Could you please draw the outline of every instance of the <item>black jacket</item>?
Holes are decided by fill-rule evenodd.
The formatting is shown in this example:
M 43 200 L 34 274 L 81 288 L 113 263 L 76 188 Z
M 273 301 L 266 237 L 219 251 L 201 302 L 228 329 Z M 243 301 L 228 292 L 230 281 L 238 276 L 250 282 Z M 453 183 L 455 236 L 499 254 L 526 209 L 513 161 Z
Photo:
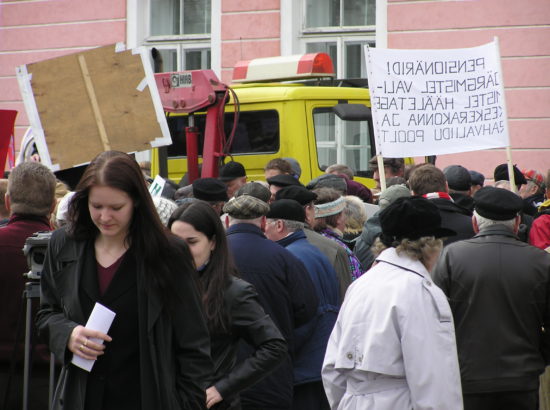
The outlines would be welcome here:
M 457 235 L 446 238 L 443 244 L 447 245 L 454 242 L 473 237 L 475 234 L 473 230 L 472 221 L 471 217 L 472 213 L 466 209 L 456 204 L 453 201 L 443 198 L 428 199 L 437 206 L 439 210 L 441 218 L 441 226 L 457 232 Z
M 238 278 L 231 277 L 230 282 L 225 292 L 224 297 L 225 308 L 229 315 L 230 323 L 230 328 L 228 332 L 220 331 L 212 333 L 211 338 L 212 359 L 214 363 L 214 385 L 224 400 L 213 409 L 241 409 L 238 392 L 264 378 L 276 368 L 286 356 L 287 351 L 285 340 L 273 322 L 260 305 L 258 301 L 258 296 L 252 285 Z M 251 356 L 237 363 L 237 351 L 240 340 L 244 340 L 256 349 Z
M 116 317 L 110 330 L 123 334 L 135 325 L 139 362 L 139 377 L 133 376 L 139 385 L 117 382 L 116 374 L 105 373 L 102 380 L 89 381 L 90 374 L 71 364 L 72 353 L 66 347 L 72 331 L 78 324 L 85 325 L 89 308 L 96 291 L 92 279 L 96 268 L 92 241 L 76 241 L 70 238 L 64 230 L 60 229 L 53 233 L 48 249 L 41 279 L 41 308 L 37 316 L 37 324 L 40 334 L 47 339 L 50 349 L 63 366 L 54 398 L 54 409 L 80 410 L 91 403 L 86 388 L 92 386 L 89 395 L 100 394 L 116 386 L 128 397 L 140 396 L 133 401 L 140 404 L 142 410 L 157 409 L 181 410 L 205 408 L 205 388 L 212 371 L 209 335 L 203 315 L 200 299 L 191 272 L 180 272 L 175 282 L 176 292 L 184 303 L 180 303 L 179 309 L 169 312 L 163 307 L 163 299 L 155 293 L 144 288 L 144 268 L 138 257 L 129 250 L 124 259 L 131 259 L 122 263 L 111 284 L 118 288 L 119 294 L 108 301 L 109 287 L 102 301 L 116 310 L 122 298 L 133 306 L 137 306 L 137 315 L 122 314 L 121 319 L 130 318 L 130 322 L 116 323 Z M 124 360 L 117 354 L 111 354 L 109 369 L 117 369 L 116 361 Z M 115 281 L 121 272 L 131 278 L 115 285 Z M 175 263 L 185 257 L 182 253 L 173 255 Z M 81 300 L 85 293 L 90 301 Z M 118 352 L 124 351 L 119 344 Z M 107 346 L 104 357 L 111 346 Z M 98 368 L 102 367 L 98 358 Z M 129 342 L 135 349 L 135 343 Z
M 495 225 L 481 231 L 473 238 L 449 245 L 444 249 L 433 274 L 434 280 L 448 297 L 454 318 L 463 392 L 474 393 L 529 390 L 538 388 L 539 376 L 544 370 L 549 358 L 547 353 L 550 346 L 550 333 L 542 328 L 550 329 L 550 254 L 522 242 L 508 229 L 501 225 Z

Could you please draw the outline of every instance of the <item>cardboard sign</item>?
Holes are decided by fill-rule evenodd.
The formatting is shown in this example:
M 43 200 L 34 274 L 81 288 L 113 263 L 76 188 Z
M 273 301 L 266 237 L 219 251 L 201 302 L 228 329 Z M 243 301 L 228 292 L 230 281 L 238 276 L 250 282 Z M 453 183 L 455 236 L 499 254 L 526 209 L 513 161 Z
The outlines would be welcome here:
M 424 156 L 455 153 L 509 146 L 509 137 L 498 46 L 496 41 L 482 46 L 463 49 L 437 50 L 407 50 L 366 48 L 365 52 L 369 81 L 377 154 L 386 157 Z
M 112 149 L 129 153 L 171 144 L 171 138 L 147 52 L 144 48 L 126 51 L 122 45 L 111 45 L 18 67 L 17 77 L 41 161 L 55 171 L 88 163 L 99 153 Z

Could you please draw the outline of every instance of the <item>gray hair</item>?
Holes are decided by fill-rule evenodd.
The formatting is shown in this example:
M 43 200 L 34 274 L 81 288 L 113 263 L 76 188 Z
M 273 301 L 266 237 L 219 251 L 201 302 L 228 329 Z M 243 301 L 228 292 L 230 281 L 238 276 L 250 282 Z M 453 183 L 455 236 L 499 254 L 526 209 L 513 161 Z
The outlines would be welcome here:
M 305 223 L 299 221 L 283 219 L 279 218 L 269 218 L 270 221 L 274 221 L 281 220 L 284 224 L 286 229 L 290 232 L 295 232 L 299 230 L 303 230 L 305 226 Z
M 475 209 L 473 214 L 476 220 L 479 230 L 482 230 L 491 226 L 498 225 L 503 225 L 512 231 L 514 230 L 515 222 L 516 218 L 515 217 L 509 220 L 493 220 L 479 215 Z
M 10 199 L 10 205 L 12 213 L 36 215 L 37 216 L 48 216 L 50 213 L 54 204 L 55 197 L 56 179 L 54 174 L 45 166 L 37 162 L 23 162 L 15 167 L 9 174 L 8 181 L 7 193 Z

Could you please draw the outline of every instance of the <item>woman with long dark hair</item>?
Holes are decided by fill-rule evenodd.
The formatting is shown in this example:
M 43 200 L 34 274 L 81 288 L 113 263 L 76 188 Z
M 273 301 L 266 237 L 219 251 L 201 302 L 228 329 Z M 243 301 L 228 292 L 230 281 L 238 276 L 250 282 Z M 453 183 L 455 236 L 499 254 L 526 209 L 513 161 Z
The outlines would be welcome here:
M 69 206 L 68 225 L 54 232 L 50 241 L 41 279 L 41 308 L 37 317 L 38 332 L 48 339 L 50 349 L 63 366 L 54 398 L 54 409 L 88 410 L 103 409 L 199 409 L 205 407 L 204 387 L 212 368 L 209 353 L 209 337 L 197 287 L 191 256 L 185 244 L 167 231 L 162 225 L 137 162 L 130 156 L 121 152 L 107 151 L 97 156 L 84 172 Z M 96 303 L 100 303 L 117 314 L 107 334 L 84 327 Z M 70 363 L 73 356 L 94 361 L 93 368 L 88 372 Z
M 209 204 L 202 201 L 196 201 L 181 205 L 172 215 L 167 226 L 188 244 L 198 272 L 202 290 L 202 299 L 211 337 L 211 355 L 215 366 L 212 381 L 206 391 L 207 408 L 224 409 L 240 409 L 239 392 L 250 386 L 275 369 L 285 356 L 286 343 L 276 326 L 258 303 L 258 296 L 252 285 L 236 277 L 238 273 L 233 261 L 228 247 L 224 229 L 219 217 Z M 255 348 L 255 354 L 236 364 L 236 356 L 238 344 L 241 339 Z

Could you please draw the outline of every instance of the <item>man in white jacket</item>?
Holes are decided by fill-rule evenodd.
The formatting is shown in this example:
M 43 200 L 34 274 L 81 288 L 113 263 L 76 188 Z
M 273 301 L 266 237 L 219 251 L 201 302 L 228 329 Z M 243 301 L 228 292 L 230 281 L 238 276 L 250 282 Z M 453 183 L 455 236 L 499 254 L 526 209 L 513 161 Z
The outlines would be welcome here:
M 322 370 L 323 383 L 332 409 L 418 410 L 422 409 L 445 410 L 462 409 L 462 397 L 453 321 L 451 311 L 445 295 L 432 281 L 429 272 L 436 262 L 442 246 L 441 237 L 453 235 L 453 231 L 441 227 L 441 219 L 436 206 L 421 197 L 399 198 L 380 214 L 382 235 L 375 246 L 383 250 L 377 258 L 374 267 L 351 285 L 330 338 Z

